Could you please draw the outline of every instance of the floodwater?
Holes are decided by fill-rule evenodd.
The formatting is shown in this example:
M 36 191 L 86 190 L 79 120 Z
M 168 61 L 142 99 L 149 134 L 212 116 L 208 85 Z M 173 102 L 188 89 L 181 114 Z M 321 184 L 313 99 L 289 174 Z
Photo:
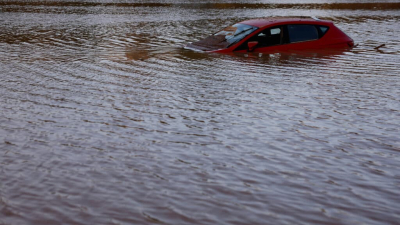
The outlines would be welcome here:
M 55 1 L 1 0 L 0 8 L 0 224 L 271 224 L 400 224 L 400 3 L 396 1 L 322 1 L 318 4 L 308 1 L 262 1 L 228 0 L 199 3 L 195 0 L 143 1 L 71 0 Z M 348 51 L 267 54 L 261 55 L 221 55 L 198 53 L 183 49 L 188 42 L 200 39 L 224 27 L 243 20 L 266 16 L 313 16 L 334 21 L 336 25 L 355 40 L 357 47 Z

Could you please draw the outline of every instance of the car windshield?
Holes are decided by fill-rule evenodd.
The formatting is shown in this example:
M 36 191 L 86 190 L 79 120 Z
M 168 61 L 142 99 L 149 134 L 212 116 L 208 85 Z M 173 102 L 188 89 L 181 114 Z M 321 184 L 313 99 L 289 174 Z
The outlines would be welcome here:
M 251 33 L 257 29 L 259 28 L 252 26 L 238 23 L 232 26 L 227 27 L 223 30 L 218 32 L 219 33 L 214 34 L 214 36 L 225 36 L 224 41 L 228 42 L 229 44 L 230 45 L 234 43 L 238 42 Z
M 252 26 L 238 23 L 232 26 L 228 27 L 221 31 L 204 39 L 192 43 L 188 45 L 188 48 L 192 48 L 197 49 L 204 51 L 209 51 L 227 48 L 232 45 L 240 41 L 248 35 L 259 28 Z

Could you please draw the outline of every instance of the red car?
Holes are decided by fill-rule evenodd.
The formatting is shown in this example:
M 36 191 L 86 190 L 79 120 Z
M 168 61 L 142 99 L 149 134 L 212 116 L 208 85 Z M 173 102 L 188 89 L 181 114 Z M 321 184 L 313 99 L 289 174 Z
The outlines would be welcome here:
M 315 18 L 310 19 L 298 18 L 264 18 L 260 19 L 254 19 L 241 22 L 228 27 L 217 33 L 199 41 L 188 44 L 185 48 L 197 51 L 225 53 L 232 52 L 270 52 L 294 50 L 317 49 L 325 49 L 350 48 L 354 46 L 353 40 L 338 28 L 330 21 L 326 21 Z

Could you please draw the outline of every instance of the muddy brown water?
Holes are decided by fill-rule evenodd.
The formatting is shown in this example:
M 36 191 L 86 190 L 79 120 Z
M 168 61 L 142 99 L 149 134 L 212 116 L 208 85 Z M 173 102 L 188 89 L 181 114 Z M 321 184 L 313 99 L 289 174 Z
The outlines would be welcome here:
M 318 4 L 308 1 L 210 1 L 204 4 L 194 0 L 146 1 L 67 1 L 3 1 L 0 8 L 0 224 L 400 224 L 400 3 L 396 1 L 322 1 Z M 266 16 L 314 16 L 334 21 L 336 25 L 355 40 L 357 47 L 349 51 L 316 52 L 254 55 L 220 55 L 197 53 L 181 48 L 186 44 L 239 21 Z

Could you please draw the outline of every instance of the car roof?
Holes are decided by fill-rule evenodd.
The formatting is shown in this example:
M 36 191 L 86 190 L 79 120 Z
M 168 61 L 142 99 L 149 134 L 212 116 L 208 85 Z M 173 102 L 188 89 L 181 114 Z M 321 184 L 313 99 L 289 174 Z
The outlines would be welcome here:
M 276 24 L 278 25 L 282 24 L 299 23 L 304 23 L 322 25 L 331 25 L 332 23 L 333 22 L 329 21 L 320 20 L 316 18 L 312 18 L 292 17 L 271 17 L 267 18 L 261 18 L 248 20 L 240 22 L 241 24 L 245 24 L 258 27 L 260 28 Z

